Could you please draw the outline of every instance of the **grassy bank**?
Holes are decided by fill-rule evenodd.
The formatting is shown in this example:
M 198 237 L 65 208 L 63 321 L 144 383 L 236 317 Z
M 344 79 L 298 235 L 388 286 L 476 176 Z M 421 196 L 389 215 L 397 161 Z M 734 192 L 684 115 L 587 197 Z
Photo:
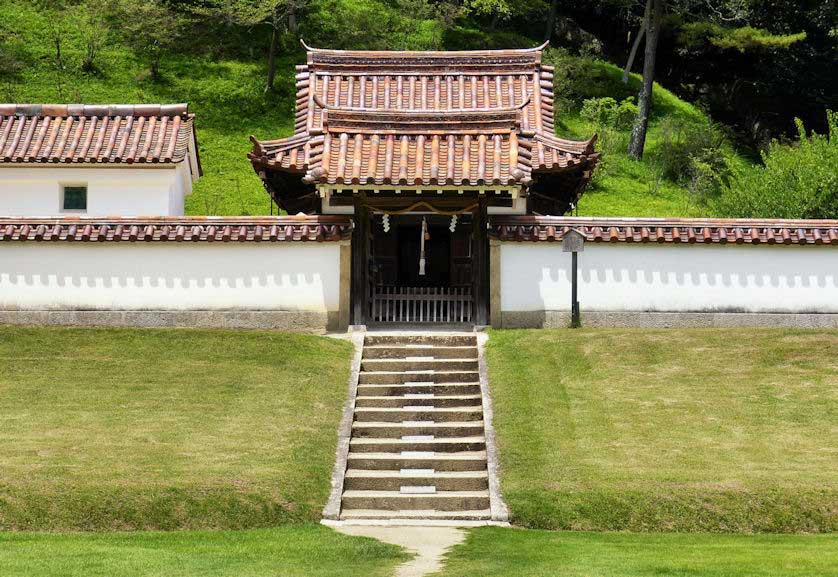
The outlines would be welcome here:
M 575 330 L 494 331 L 489 341 L 488 356 L 502 471 L 502 487 L 515 523 L 530 527 L 552 529 L 656 531 L 826 532 L 838 530 L 838 458 L 833 445 L 838 387 L 838 332 L 768 329 L 624 330 Z
M 838 540 L 837 536 L 769 535 L 595 534 L 488 528 L 471 531 L 466 541 L 449 552 L 445 568 L 437 577 L 545 577 L 559 575 L 567 577 L 658 577 L 662 575 L 684 577 L 812 577 L 838 576 Z
M 241 331 L 36 328 L 0 328 L 0 494 L 0 530 L 110 530 L 261 527 L 292 521 L 316 521 L 328 494 L 341 407 L 345 399 L 351 346 L 346 342 L 315 336 Z
M 0 1 L 0 33 L 5 29 L 16 38 L 22 64 L 15 76 L 0 80 L 0 101 L 117 103 L 124 102 L 190 102 L 190 110 L 197 115 L 196 127 L 204 175 L 186 201 L 187 214 L 253 215 L 270 213 L 269 199 L 245 155 L 251 148 L 249 134 L 265 140 L 290 135 L 293 129 L 294 85 L 294 65 L 306 61 L 302 50 L 279 55 L 276 91 L 264 94 L 265 59 L 254 53 L 249 39 L 244 39 L 238 55 L 180 52 L 163 58 L 161 81 L 152 81 L 147 72 L 148 64 L 120 39 L 113 38 L 99 51 L 97 72 L 83 72 L 79 66 L 86 47 L 73 22 L 81 16 L 74 11 L 67 12 L 62 41 L 63 69 L 55 67 L 49 15 L 31 3 L 20 0 Z M 669 146 L 662 141 L 662 124 L 707 121 L 705 114 L 656 85 L 654 114 L 651 120 L 646 157 L 640 162 L 629 159 L 626 153 L 628 133 L 615 134 L 599 169 L 600 174 L 579 204 L 580 215 L 659 216 L 697 216 L 706 211 L 683 184 L 659 176 L 655 160 L 658 149 Z M 581 118 L 579 108 L 584 98 L 610 96 L 619 100 L 638 93 L 639 78 L 635 75 L 627 86 L 620 81 L 620 68 L 598 60 L 566 56 L 557 59 L 558 51 L 550 51 L 548 61 L 556 66 L 556 113 L 558 134 L 570 138 L 589 138 L 598 127 Z
M 52 575 L 71 577 L 192 577 L 199 575 L 218 577 L 384 577 L 392 574 L 393 566 L 409 557 L 398 548 L 370 539 L 345 536 L 319 525 L 296 525 L 262 530 L 203 532 L 72 534 L 52 535 L 21 533 L 0 535 L 0 564 L 4 574 L 25 577 Z

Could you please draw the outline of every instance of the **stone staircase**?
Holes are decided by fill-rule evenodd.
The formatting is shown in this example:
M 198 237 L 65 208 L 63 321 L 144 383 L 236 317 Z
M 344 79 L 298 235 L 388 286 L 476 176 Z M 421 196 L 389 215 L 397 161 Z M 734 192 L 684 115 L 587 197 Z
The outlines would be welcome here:
M 340 520 L 441 520 L 478 521 L 491 519 L 489 483 L 477 343 L 475 334 L 438 335 L 366 334 L 364 342 L 341 505 Z

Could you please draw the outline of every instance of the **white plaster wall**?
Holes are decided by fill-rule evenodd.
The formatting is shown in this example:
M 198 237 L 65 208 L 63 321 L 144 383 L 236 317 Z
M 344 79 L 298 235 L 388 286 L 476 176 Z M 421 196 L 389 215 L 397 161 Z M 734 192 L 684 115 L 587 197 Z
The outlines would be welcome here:
M 829 246 L 728 245 L 614 244 L 587 243 L 583 252 L 579 254 L 579 300 L 582 311 L 773 312 L 803 312 L 838 313 L 838 248 Z M 571 254 L 562 252 L 561 243 L 501 243 L 501 310 L 509 311 L 569 310 L 571 297 Z
M 84 184 L 88 185 L 88 206 L 85 214 L 91 216 L 136 216 L 165 215 L 178 216 L 184 214 L 184 197 L 191 192 L 192 184 L 187 164 L 183 162 L 173 166 L 157 167 L 138 167 L 130 165 L 110 165 L 106 167 L 71 168 L 64 166 L 0 166 L 0 216 L 50 216 L 68 214 L 61 210 L 61 185 Z
M 339 243 L 160 243 L 27 242 L 0 244 L 0 309 L 178 310 L 237 309 L 257 310 L 338 311 L 339 287 Z

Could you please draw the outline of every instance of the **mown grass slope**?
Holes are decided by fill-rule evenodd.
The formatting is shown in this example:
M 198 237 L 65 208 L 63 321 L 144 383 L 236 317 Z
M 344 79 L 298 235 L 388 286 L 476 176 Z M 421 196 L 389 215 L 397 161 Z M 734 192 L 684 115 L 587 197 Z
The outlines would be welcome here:
M 199 532 L 151 532 L 88 534 L 64 534 L 0 533 L 0 566 L 3 574 L 18 577 L 41 577 L 47 575 L 67 577 L 192 577 L 203 575 L 218 577 L 383 577 L 392 575 L 393 566 L 409 557 L 397 547 L 371 539 L 343 535 L 322 526 L 303 524 L 259 530 Z
M 809 576 L 838 577 L 838 537 L 833 535 L 708 535 L 556 532 L 494 528 L 482 528 L 471 531 L 463 544 L 455 546 L 448 554 L 445 568 L 435 577 L 581 577 L 654 577 L 667 576 L 688 577 L 798 577 Z
M 317 521 L 329 491 L 339 419 L 346 392 L 351 345 L 340 340 L 306 335 L 243 331 L 39 328 L 4 327 L 0 329 L 0 491 L 0 530 L 111 530 L 266 527 L 287 522 Z
M 260 54 L 249 57 L 182 52 L 164 58 L 161 81 L 153 82 L 146 73 L 148 65 L 127 46 L 113 38 L 101 51 L 96 74 L 81 71 L 83 40 L 73 33 L 73 12 L 68 13 L 62 50 L 64 67 L 58 70 L 49 33 L 49 16 L 24 0 L 5 0 L 0 3 L 0 25 L 15 36 L 18 45 L 25 47 L 22 66 L 16 76 L 0 80 L 0 100 L 23 102 L 77 102 L 100 103 L 137 102 L 187 102 L 197 117 L 196 124 L 204 175 L 187 201 L 187 214 L 252 215 L 270 213 L 270 200 L 245 156 L 251 148 L 248 138 L 251 134 L 263 139 L 285 137 L 293 131 L 294 65 L 305 61 L 302 50 L 283 54 L 279 57 L 277 89 L 272 93 L 264 94 L 265 63 Z M 694 216 L 708 211 L 682 184 L 658 177 L 653 158 L 660 141 L 660 122 L 668 118 L 675 122 L 707 118 L 702 113 L 658 86 L 655 90 L 656 106 L 649 137 L 649 155 L 641 162 L 630 160 L 625 153 L 627 134 L 617 134 L 600 169 L 601 174 L 579 205 L 580 215 Z M 579 106 L 583 98 L 609 95 L 619 99 L 637 92 L 638 80 L 635 75 L 627 87 L 619 81 L 619 68 L 601 61 L 569 57 L 557 60 L 557 113 L 558 133 L 566 137 L 587 139 L 597 128 L 579 117 Z M 573 83 L 576 93 L 568 96 L 567 89 Z M 253 45 L 241 46 L 244 55 Z
M 746 532 L 828 532 L 838 530 L 838 458 L 834 445 L 838 391 L 838 331 L 743 329 L 643 330 L 610 329 L 493 331 L 487 349 L 501 464 L 502 489 L 516 524 L 534 528 L 617 531 Z

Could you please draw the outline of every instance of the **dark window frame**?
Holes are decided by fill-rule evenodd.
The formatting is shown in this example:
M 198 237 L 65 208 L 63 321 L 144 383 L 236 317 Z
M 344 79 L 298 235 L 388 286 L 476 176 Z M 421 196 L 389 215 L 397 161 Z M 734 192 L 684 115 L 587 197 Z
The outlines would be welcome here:
M 88 193 L 89 189 L 87 184 L 61 184 L 61 212 L 78 213 L 82 213 L 87 212 L 88 204 Z M 80 202 L 73 203 L 80 206 L 72 206 L 68 207 L 68 191 L 71 191 L 71 194 L 78 194 L 80 190 L 83 195 Z

